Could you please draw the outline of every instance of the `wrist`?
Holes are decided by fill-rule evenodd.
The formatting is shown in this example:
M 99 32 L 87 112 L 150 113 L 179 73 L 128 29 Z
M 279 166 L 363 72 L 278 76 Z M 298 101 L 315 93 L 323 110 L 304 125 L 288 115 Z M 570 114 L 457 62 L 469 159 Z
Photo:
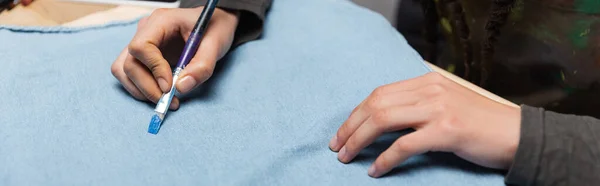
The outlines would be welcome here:
M 511 129 L 509 133 L 510 133 L 508 138 L 507 141 L 508 142 L 506 148 L 507 157 L 506 157 L 504 165 L 505 169 L 509 169 L 512 165 L 514 161 L 520 142 L 521 124 L 521 108 L 510 108 L 510 113 L 507 118 L 509 118 L 507 127 Z

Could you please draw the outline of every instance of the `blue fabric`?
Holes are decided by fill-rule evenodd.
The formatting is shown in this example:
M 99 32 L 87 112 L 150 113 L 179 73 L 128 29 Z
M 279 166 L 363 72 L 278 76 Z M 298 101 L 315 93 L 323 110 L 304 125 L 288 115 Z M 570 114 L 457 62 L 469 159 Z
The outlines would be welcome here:
M 197 91 L 184 97 L 179 111 L 170 112 L 158 135 L 151 135 L 146 132 L 154 105 L 136 101 L 129 96 L 111 75 L 109 66 L 135 33 L 135 24 L 125 22 L 90 28 L 75 28 L 48 27 L 42 28 L 0 26 L 0 185 L 279 185 L 504 185 L 502 174 L 470 164 L 450 154 L 428 154 L 412 158 L 383 179 L 368 178 L 367 169 L 379 153 L 401 134 L 389 134 L 362 152 L 355 162 L 346 165 L 338 162 L 335 154 L 327 148 L 328 141 L 356 105 L 378 86 L 421 75 L 429 71 L 418 55 L 394 29 L 380 16 L 343 0 L 276 0 L 273 5 L 265 26 L 264 38 L 242 45 L 221 61 L 214 77 Z

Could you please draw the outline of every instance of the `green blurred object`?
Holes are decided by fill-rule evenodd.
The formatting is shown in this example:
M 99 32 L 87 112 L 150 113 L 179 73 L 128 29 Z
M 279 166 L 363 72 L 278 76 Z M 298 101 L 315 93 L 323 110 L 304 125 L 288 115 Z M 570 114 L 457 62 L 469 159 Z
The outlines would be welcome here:
M 595 102 L 582 100 L 598 99 L 595 97 L 574 99 L 568 98 L 574 90 L 591 93 L 582 95 L 600 95 L 598 88 L 600 84 L 600 0 L 576 0 L 572 1 L 556 0 L 539 1 L 535 0 L 516 0 L 506 23 L 500 30 L 497 40 L 490 78 L 485 88 L 492 92 L 519 104 L 527 104 L 543 107 L 551 105 L 574 105 L 579 104 L 584 106 Z M 484 29 L 490 15 L 491 0 L 461 0 L 462 5 L 465 12 L 465 22 L 468 26 L 470 34 L 469 42 L 472 46 L 473 61 L 481 61 L 482 54 L 481 47 L 487 33 Z M 456 35 L 457 30 L 452 28 L 453 32 L 444 31 L 447 41 L 440 54 L 439 65 L 445 68 L 454 63 L 456 74 L 462 77 L 464 52 L 460 40 Z M 444 24 L 443 20 L 451 18 L 446 8 L 438 4 L 438 10 L 442 20 L 439 24 L 442 29 Z M 544 96 L 539 95 L 550 95 L 557 90 L 562 90 L 567 97 Z M 594 109 L 587 111 L 578 110 L 575 114 L 598 115 Z M 577 103 L 561 103 L 565 101 L 580 101 Z M 588 108 L 598 108 L 600 105 L 592 105 Z M 566 109 L 556 108 L 562 111 Z

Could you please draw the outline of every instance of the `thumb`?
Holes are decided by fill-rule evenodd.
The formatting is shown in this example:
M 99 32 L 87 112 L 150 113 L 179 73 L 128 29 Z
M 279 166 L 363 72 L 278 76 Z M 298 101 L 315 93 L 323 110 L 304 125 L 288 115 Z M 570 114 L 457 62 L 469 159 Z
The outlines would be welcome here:
M 232 43 L 235 31 L 237 27 L 237 17 L 230 13 L 217 9 L 214 14 L 210 24 L 207 28 L 206 32 L 193 58 L 183 71 L 176 85 L 177 91 L 184 94 L 189 92 L 207 80 L 211 77 L 215 68 L 215 65 L 220 58 L 222 58 L 229 49 Z M 189 36 L 191 29 L 181 29 L 181 36 Z
M 211 77 L 213 73 L 219 54 L 219 44 L 216 42 L 212 42 L 212 39 L 208 38 L 204 38 L 197 52 L 188 65 L 184 69 L 180 78 L 176 85 L 177 91 L 183 94 L 188 93 L 199 85 L 203 83 Z

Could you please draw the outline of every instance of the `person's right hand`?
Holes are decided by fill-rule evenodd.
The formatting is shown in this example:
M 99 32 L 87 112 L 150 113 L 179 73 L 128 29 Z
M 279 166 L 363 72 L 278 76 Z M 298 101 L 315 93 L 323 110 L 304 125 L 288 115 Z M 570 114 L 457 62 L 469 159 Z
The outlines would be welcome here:
M 182 40 L 186 41 L 204 7 L 190 9 L 157 9 L 148 17 L 141 19 L 138 24 L 138 30 L 127 48 L 123 50 L 111 67 L 111 72 L 134 98 L 144 101 L 150 101 L 157 103 L 162 94 L 170 91 L 172 84 L 172 72 L 170 64 L 176 64 L 184 44 Z M 212 17 L 196 54 L 183 71 L 176 85 L 178 92 L 186 94 L 212 76 L 216 61 L 224 56 L 231 46 L 240 16 L 235 12 L 230 12 L 217 8 Z M 178 97 L 174 97 L 169 109 L 177 109 L 179 105 Z

